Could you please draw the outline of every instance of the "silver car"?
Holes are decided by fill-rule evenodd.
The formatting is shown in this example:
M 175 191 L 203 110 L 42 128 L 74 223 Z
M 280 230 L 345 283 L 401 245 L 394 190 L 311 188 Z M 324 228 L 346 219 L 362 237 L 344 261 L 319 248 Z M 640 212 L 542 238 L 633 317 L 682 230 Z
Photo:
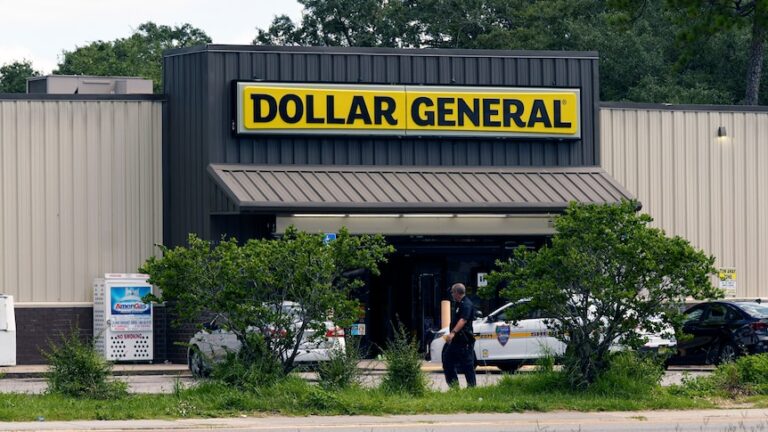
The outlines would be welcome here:
M 197 377 L 204 377 L 211 371 L 213 363 L 221 362 L 230 353 L 234 353 L 240 350 L 242 344 L 232 332 L 217 327 L 215 320 L 205 326 L 203 330 L 197 332 L 190 340 L 188 347 L 187 358 L 188 366 L 193 375 Z M 345 346 L 344 330 L 338 327 L 332 321 L 324 321 L 326 332 L 324 337 L 315 337 L 315 331 L 311 329 L 305 330 L 296 357 L 294 361 L 298 363 L 315 363 L 329 360 L 332 350 L 343 350 Z M 282 303 L 283 312 L 290 315 L 301 307 L 296 303 L 287 301 Z M 302 322 L 298 321 L 293 324 L 299 327 Z

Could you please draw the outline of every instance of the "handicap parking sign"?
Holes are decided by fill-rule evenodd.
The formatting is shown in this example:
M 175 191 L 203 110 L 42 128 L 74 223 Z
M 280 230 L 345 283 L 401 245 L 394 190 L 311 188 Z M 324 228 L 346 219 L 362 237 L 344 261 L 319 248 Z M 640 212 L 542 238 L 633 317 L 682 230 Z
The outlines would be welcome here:
M 326 233 L 323 240 L 325 244 L 329 244 L 329 243 L 337 238 L 337 237 L 336 233 Z

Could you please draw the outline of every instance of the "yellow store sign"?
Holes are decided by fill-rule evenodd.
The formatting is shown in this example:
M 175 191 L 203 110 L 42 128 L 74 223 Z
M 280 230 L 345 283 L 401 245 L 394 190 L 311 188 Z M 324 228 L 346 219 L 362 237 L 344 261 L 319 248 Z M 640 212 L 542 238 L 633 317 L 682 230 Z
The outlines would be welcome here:
M 274 83 L 241 83 L 236 84 L 237 132 L 243 134 L 316 134 L 361 135 L 458 136 L 493 137 L 580 138 L 580 94 L 578 89 L 533 89 L 529 88 L 397 86 Z

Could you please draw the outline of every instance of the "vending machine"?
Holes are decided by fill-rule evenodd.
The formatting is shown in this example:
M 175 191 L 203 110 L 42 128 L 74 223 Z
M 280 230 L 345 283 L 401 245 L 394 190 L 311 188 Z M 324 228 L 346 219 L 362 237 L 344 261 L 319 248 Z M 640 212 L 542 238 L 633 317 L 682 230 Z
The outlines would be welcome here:
M 94 279 L 94 338 L 96 349 L 109 361 L 151 361 L 153 357 L 153 309 L 151 303 L 144 303 L 143 297 L 152 293 L 152 287 L 147 281 L 149 276 L 142 274 L 105 274 L 103 278 Z

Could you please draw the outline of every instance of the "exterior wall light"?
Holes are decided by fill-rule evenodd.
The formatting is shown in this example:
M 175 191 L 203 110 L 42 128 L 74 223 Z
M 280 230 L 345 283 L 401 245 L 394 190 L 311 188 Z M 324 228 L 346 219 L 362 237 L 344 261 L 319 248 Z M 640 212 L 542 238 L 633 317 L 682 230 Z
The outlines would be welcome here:
M 725 126 L 719 126 L 717 131 L 717 135 L 720 139 L 721 138 L 727 137 L 727 131 Z

